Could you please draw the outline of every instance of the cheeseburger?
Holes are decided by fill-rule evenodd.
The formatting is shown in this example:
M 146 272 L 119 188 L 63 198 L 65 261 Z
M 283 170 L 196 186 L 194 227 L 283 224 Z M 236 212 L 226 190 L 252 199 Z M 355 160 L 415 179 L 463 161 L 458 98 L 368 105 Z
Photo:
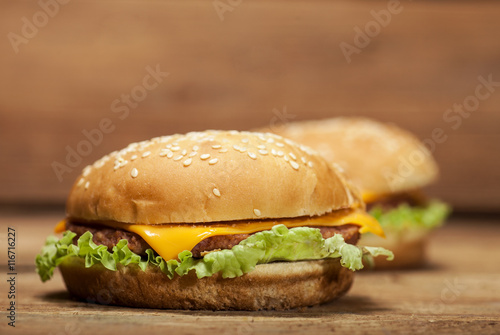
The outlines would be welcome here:
M 354 271 L 362 268 L 362 256 L 384 255 L 392 259 L 392 253 L 382 248 L 355 246 L 360 234 L 369 233 L 383 237 L 383 232 L 376 220 L 366 214 L 362 200 L 341 173 L 310 149 L 273 134 L 230 131 L 206 131 L 162 137 L 129 145 L 124 149 L 107 155 L 85 168 L 74 184 L 67 201 L 67 217 L 56 226 L 55 231 L 63 234 L 61 238 L 50 237 L 36 259 L 37 271 L 43 281 L 49 280 L 58 266 L 69 292 L 77 298 L 95 301 L 104 295 L 106 303 L 123 306 L 180 309 L 242 310 L 283 309 L 314 305 L 330 301 L 344 294 L 351 286 Z
M 386 124 L 363 118 L 352 118 L 345 117 L 323 120 L 292 123 L 276 129 L 277 133 L 309 146 L 317 151 L 331 163 L 339 166 L 362 192 L 362 197 L 371 215 L 378 219 L 387 236 L 385 240 L 373 234 L 365 234 L 359 244 L 370 245 L 375 244 L 391 249 L 396 256 L 393 263 L 381 258 L 375 259 L 377 268 L 396 268 L 421 266 L 425 259 L 424 255 L 425 243 L 430 232 L 441 225 L 449 213 L 449 207 L 441 201 L 427 199 L 420 190 L 435 180 L 438 175 L 438 167 L 428 149 L 411 133 L 391 124 Z

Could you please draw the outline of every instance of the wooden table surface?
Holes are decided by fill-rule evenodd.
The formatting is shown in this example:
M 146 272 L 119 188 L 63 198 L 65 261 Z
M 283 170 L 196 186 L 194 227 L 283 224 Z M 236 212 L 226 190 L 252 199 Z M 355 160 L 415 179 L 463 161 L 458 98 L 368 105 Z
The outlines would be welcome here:
M 228 312 L 149 310 L 104 306 L 75 301 L 66 292 L 59 273 L 49 282 L 42 285 L 34 271 L 33 259 L 52 227 L 61 215 L 1 215 L 0 221 L 2 226 L 1 243 L 3 250 L 7 249 L 6 235 L 7 227 L 16 228 L 16 307 L 16 328 L 7 326 L 6 312 L 8 287 L 2 279 L 0 298 L 1 314 L 0 334 L 61 334 L 68 335 L 91 334 L 145 334 L 152 333 L 173 334 L 211 334 L 282 333 L 339 333 L 394 334 L 421 333 L 500 334 L 500 219 L 454 219 L 432 237 L 428 249 L 429 266 L 418 271 L 376 272 L 359 273 L 351 290 L 346 296 L 330 304 L 285 312 Z M 1 262 L 5 264 L 5 253 L 1 252 Z M 7 277 L 4 267 L 2 278 Z

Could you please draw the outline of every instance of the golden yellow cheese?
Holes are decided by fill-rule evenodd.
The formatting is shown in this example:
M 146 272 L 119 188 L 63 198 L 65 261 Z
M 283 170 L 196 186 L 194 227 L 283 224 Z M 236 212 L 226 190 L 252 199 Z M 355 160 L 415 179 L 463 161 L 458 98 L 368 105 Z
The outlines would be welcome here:
M 65 231 L 66 229 L 66 219 L 65 219 L 63 220 L 62 220 L 55 226 L 54 231 L 56 233 L 61 233 Z
M 149 225 L 131 224 L 112 222 L 107 222 L 103 224 L 135 233 L 142 237 L 164 260 L 175 259 L 179 253 L 185 250 L 191 250 L 199 243 L 203 240 L 211 236 L 215 236 L 241 234 L 251 234 L 259 231 L 270 230 L 274 225 L 283 224 L 289 228 L 305 226 L 326 227 L 340 226 L 347 224 L 354 224 L 360 226 L 360 233 L 371 232 L 384 238 L 384 233 L 377 220 L 367 214 L 363 211 L 358 210 L 350 212 L 346 211 L 338 211 L 331 214 L 317 217 L 313 217 L 271 220 L 264 220 L 260 221 L 229 224 L 193 225 L 186 224 L 180 225 Z M 61 222 L 56 227 L 59 231 Z
M 363 191 L 361 195 L 362 195 L 363 202 L 364 202 L 367 204 L 373 203 L 382 198 L 386 196 L 385 195 L 378 193 L 370 191 Z

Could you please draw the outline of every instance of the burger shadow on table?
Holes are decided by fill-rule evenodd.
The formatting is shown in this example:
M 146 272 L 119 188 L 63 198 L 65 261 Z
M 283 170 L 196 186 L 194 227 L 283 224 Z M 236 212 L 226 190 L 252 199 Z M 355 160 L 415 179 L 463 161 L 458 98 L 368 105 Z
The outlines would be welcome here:
M 437 261 L 425 261 L 425 263 L 417 265 L 405 266 L 400 267 L 396 268 L 387 269 L 381 268 L 368 268 L 367 266 L 362 270 L 357 272 L 357 275 L 364 275 L 372 273 L 373 274 L 400 274 L 418 272 L 420 273 L 425 272 L 439 272 L 444 270 L 448 267 L 447 264 Z
M 125 311 L 133 313 L 135 311 L 142 314 L 153 314 L 157 315 L 157 313 L 202 316 L 223 316 L 227 317 L 234 316 L 285 317 L 289 318 L 298 317 L 309 317 L 313 318 L 325 315 L 340 314 L 365 314 L 390 310 L 366 296 L 360 295 L 347 295 L 329 303 L 314 306 L 298 308 L 282 311 L 221 311 L 197 310 L 148 309 L 124 307 L 106 304 L 106 298 L 103 296 L 100 302 L 90 300 L 86 301 L 77 299 L 66 291 L 55 291 L 39 296 L 41 300 L 52 303 L 64 304 L 69 308 L 82 311 L 82 312 L 95 310 L 100 312 Z

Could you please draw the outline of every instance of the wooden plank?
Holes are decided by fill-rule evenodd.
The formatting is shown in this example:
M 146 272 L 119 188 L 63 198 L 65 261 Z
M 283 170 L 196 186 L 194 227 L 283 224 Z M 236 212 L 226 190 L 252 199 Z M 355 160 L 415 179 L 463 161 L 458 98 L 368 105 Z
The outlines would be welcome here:
M 500 8 L 496 2 L 482 2 L 480 6 L 466 2 L 405 2 L 401 13 L 393 15 L 390 23 L 348 64 L 339 47 L 340 42 L 354 43 L 354 26 L 363 27 L 374 18 L 370 11 L 387 9 L 387 1 L 272 1 L 244 2 L 220 20 L 211 1 L 115 2 L 111 1 L 93 2 L 74 0 L 60 8 L 57 14 L 15 53 L 7 38 L 0 43 L 0 170 L 0 202 L 63 202 L 78 171 L 104 154 L 132 142 L 165 134 L 210 128 L 229 129 L 247 129 L 269 124 L 277 115 L 272 110 L 285 108 L 296 120 L 344 115 L 364 115 L 398 123 L 426 139 L 436 127 L 443 128 L 449 136 L 448 141 L 438 147 L 436 154 L 443 171 L 442 181 L 430 189 L 431 195 L 442 197 L 461 210 L 495 211 L 499 209 L 500 190 L 500 140 L 500 92 L 494 91 L 455 131 L 443 118 L 445 111 L 475 93 L 479 75 L 500 82 L 500 46 L 497 42 Z M 96 129 L 103 118 L 109 118 L 115 127 L 60 183 L 51 166 L 53 162 L 66 163 L 66 145 L 74 149 L 86 138 L 81 131 Z M 155 68 L 171 73 L 121 121 L 122 112 L 114 113 L 110 104 L 142 83 L 148 67 Z M 0 2 L 0 31 L 21 33 L 23 17 L 30 18 L 41 9 L 36 1 L 10 2 Z
M 419 271 L 375 272 L 357 273 L 353 287 L 346 296 L 330 304 L 285 312 L 235 312 L 179 311 L 139 309 L 90 304 L 72 300 L 64 290 L 64 286 L 59 273 L 49 282 L 42 284 L 25 258 L 19 259 L 20 265 L 17 281 L 17 318 L 15 331 L 32 334 L 81 334 L 95 332 L 102 334 L 153 332 L 184 334 L 197 334 L 201 332 L 226 333 L 277 333 L 338 332 L 382 334 L 441 333 L 468 334 L 472 333 L 495 334 L 500 331 L 500 270 L 496 261 L 500 256 L 500 248 L 497 240 L 500 233 L 499 221 L 455 220 L 436 232 L 430 241 L 428 252 L 430 266 Z M 59 216 L 51 215 L 13 216 L 9 218 L 9 226 L 15 226 L 19 234 L 17 252 L 31 259 L 39 249 L 41 237 L 45 235 Z M 4 319 L 0 325 L 0 331 L 7 334 L 14 333 Z M 7 294 L 1 294 L 0 304 L 5 307 L 8 302 Z

